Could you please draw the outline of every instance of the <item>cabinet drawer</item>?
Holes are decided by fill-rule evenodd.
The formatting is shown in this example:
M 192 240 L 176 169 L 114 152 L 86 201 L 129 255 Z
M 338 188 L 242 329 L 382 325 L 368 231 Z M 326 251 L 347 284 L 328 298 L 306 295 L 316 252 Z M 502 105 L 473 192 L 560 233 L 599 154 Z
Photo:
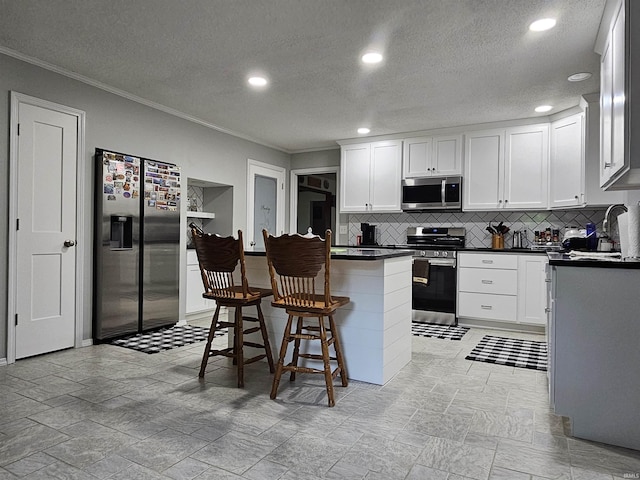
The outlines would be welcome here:
M 492 320 L 516 322 L 517 306 L 517 297 L 508 295 L 496 295 L 465 292 L 460 292 L 458 299 L 458 316 Z
M 518 282 L 517 284 L 518 274 L 518 270 L 503 270 L 487 268 L 461 268 L 459 271 L 459 291 L 481 293 L 508 295 L 517 295 Z
M 187 265 L 199 265 L 197 254 L 195 249 L 187 249 Z
M 470 254 L 460 253 L 458 257 L 458 266 L 461 267 L 503 269 L 508 269 L 517 270 L 518 266 L 518 255 L 502 254 Z

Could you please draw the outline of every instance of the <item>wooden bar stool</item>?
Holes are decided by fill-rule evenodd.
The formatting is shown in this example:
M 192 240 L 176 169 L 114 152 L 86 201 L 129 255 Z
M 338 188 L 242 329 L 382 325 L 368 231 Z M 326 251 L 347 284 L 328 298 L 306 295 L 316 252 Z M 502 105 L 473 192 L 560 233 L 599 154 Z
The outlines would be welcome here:
M 324 374 L 329 407 L 335 406 L 333 380 L 339 373 L 343 388 L 349 384 L 338 334 L 334 320 L 334 313 L 336 309 L 351 302 L 348 297 L 332 297 L 330 293 L 330 261 L 331 231 L 327 229 L 325 241 L 314 235 L 283 235 L 279 237 L 270 236 L 267 231 L 263 230 L 264 240 L 273 294 L 272 306 L 285 309 L 288 315 L 270 398 L 276 398 L 281 376 L 284 371 L 290 371 L 290 380 L 294 381 L 297 372 Z M 321 354 L 300 353 L 300 344 L 302 340 L 315 340 L 320 342 Z M 300 358 L 323 361 L 323 369 L 318 369 L 297 365 Z M 324 268 L 323 290 L 321 294 L 316 293 L 315 280 L 323 266 Z M 291 363 L 284 365 L 288 344 L 294 342 L 293 354 Z M 330 360 L 337 361 L 337 368 L 331 372 Z M 330 357 L 329 348 L 332 344 L 336 357 Z M 293 317 L 298 317 L 294 332 Z M 317 322 L 309 322 L 311 318 L 317 319 Z M 279 290 L 276 274 L 279 278 L 280 288 Z M 328 327 L 324 321 L 328 318 Z
M 233 364 L 238 366 L 238 388 L 244 387 L 244 366 L 267 357 L 270 372 L 274 373 L 274 364 L 261 305 L 261 299 L 272 295 L 271 290 L 247 286 L 242 231 L 238 230 L 238 240 L 231 237 L 221 237 L 217 235 L 206 234 L 193 223 L 191 229 L 204 287 L 203 298 L 216 301 L 216 309 L 213 316 L 199 374 L 200 379 L 204 376 L 209 356 L 222 355 L 233 359 Z M 226 327 L 232 328 L 234 335 L 233 346 L 218 350 L 211 350 L 211 344 L 216 331 Z M 219 314 L 222 306 L 235 309 L 233 321 L 219 321 Z M 265 353 L 248 359 L 244 358 L 244 346 L 264 349 Z M 244 336 L 258 331 L 262 332 L 263 344 L 245 341 Z M 256 306 L 257 310 L 257 318 L 242 316 L 242 307 Z M 238 263 L 240 264 L 240 285 L 235 285 L 233 275 Z M 246 321 L 259 323 L 255 327 L 243 329 Z

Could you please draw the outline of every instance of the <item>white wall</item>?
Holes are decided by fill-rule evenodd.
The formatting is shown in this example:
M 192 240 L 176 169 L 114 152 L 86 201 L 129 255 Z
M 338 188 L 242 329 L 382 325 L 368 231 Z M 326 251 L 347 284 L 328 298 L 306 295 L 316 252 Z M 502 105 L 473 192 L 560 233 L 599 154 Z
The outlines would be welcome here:
M 8 244 L 8 198 L 9 106 L 10 90 L 86 111 L 86 149 L 82 159 L 87 162 L 85 185 L 87 196 L 86 231 L 78 233 L 78 241 L 87 246 L 92 245 L 93 218 L 93 151 L 98 147 L 178 164 L 182 167 L 183 176 L 208 180 L 234 186 L 233 229 L 246 229 L 246 179 L 248 158 L 290 169 L 290 155 L 286 153 L 235 137 L 165 113 L 69 78 L 4 55 L 0 55 L 0 112 L 4 112 L 0 117 L 0 186 L 2 198 L 0 205 L 0 251 L 4 252 L 5 260 L 0 262 L 0 352 L 0 358 L 6 358 L 7 266 Z M 84 281 L 87 300 L 81 316 L 84 323 L 84 339 L 91 338 L 92 305 L 90 300 L 92 291 L 92 248 L 86 248 Z M 185 256 L 183 251 L 181 285 L 185 285 Z M 184 317 L 184 300 L 181 304 L 181 317 Z

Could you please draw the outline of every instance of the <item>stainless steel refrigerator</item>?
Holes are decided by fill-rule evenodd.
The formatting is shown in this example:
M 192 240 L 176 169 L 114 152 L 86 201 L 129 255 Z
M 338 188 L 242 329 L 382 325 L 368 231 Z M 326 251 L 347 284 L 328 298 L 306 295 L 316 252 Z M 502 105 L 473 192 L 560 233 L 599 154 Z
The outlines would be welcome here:
M 179 264 L 181 176 L 179 166 L 100 149 L 96 149 L 96 178 L 94 252 L 93 338 L 98 342 L 132 333 L 141 332 L 176 323 L 179 318 Z

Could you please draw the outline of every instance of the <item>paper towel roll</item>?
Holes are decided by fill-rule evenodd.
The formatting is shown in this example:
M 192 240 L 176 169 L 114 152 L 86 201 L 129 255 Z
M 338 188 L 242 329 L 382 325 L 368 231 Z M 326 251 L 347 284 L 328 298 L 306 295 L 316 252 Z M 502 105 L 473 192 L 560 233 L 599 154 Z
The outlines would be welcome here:
M 624 213 L 617 216 L 617 219 L 619 235 L 620 251 L 621 249 L 622 258 L 628 257 L 628 213 Z
M 628 230 L 628 241 L 627 256 L 630 257 L 640 257 L 640 206 L 634 205 L 636 206 L 628 206 L 627 218 Z

